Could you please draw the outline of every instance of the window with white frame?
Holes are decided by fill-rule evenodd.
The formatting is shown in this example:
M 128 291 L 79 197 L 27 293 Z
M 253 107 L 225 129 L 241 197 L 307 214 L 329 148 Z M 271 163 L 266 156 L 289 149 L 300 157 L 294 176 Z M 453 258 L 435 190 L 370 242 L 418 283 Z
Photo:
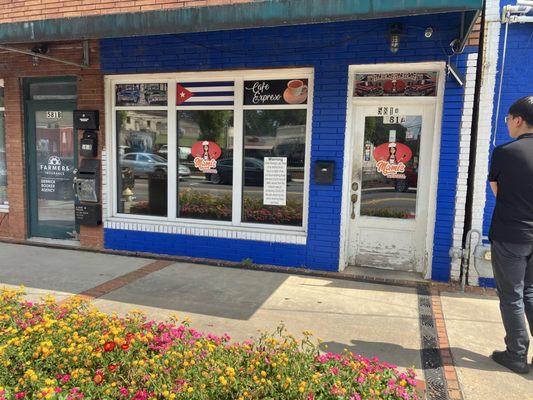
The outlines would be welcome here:
M 126 76 L 109 78 L 114 120 L 115 196 L 112 215 L 125 219 L 151 219 L 215 226 L 271 227 L 301 230 L 305 228 L 307 203 L 310 137 L 312 70 L 244 71 L 218 73 L 178 74 L 164 77 Z
M 7 173 L 6 150 L 6 142 L 5 119 L 4 96 L 4 85 L 3 80 L 0 80 L 0 210 L 6 209 L 8 205 L 7 188 Z

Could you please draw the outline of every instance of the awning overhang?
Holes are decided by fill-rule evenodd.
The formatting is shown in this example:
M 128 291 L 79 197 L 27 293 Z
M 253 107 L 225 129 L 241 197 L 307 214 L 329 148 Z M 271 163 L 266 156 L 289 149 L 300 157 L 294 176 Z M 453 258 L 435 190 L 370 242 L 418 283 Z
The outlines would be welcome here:
M 298 0 L 267 0 L 227 5 L 182 8 L 132 13 L 125 13 L 42 20 L 0 24 L 0 43 L 19 43 L 121 37 L 209 31 L 315 23 L 395 17 L 450 12 L 460 12 L 472 19 L 482 7 L 484 0 Z

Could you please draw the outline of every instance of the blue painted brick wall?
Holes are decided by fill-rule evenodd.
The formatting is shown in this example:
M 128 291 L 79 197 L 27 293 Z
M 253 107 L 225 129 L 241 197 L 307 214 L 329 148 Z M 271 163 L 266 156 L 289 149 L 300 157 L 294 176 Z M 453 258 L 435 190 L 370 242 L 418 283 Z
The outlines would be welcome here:
M 314 269 L 337 270 L 339 259 L 340 218 L 348 72 L 348 65 L 399 62 L 447 61 L 444 50 L 458 32 L 459 18 L 457 14 L 441 14 L 437 16 L 425 16 L 397 19 L 362 21 L 228 31 L 111 39 L 101 40 L 101 63 L 104 73 L 137 73 L 252 68 L 295 67 L 314 67 L 315 81 L 311 162 L 320 159 L 334 159 L 337 165 L 334 182 L 331 186 L 311 184 L 310 189 L 307 245 L 290 245 L 238 240 L 203 238 L 105 229 L 105 246 L 109 248 L 214 258 L 240 261 L 250 257 L 254 262 L 288 266 L 303 266 Z M 448 280 L 450 263 L 447 253 L 451 243 L 457 168 L 459 132 L 463 92 L 451 79 L 446 85 L 439 181 L 433 268 L 433 279 Z M 394 22 L 402 22 L 405 28 L 400 50 L 396 55 L 389 52 L 388 26 Z M 424 39 L 424 31 L 427 26 L 433 26 L 436 32 L 431 39 Z
M 533 58 L 533 24 L 513 24 L 509 25 L 507 44 L 507 51 L 502 86 L 502 90 L 500 110 L 497 122 L 496 117 L 499 88 L 501 77 L 499 73 L 496 78 L 496 88 L 494 98 L 493 127 L 497 125 L 496 145 L 500 145 L 508 142 L 512 140 L 509 136 L 504 120 L 510 106 L 518 99 L 524 96 L 533 95 L 533 83 L 531 69 L 531 61 Z M 488 235 L 493 211 L 495 204 L 495 198 L 491 190 L 489 185 L 487 185 L 483 230 L 484 235 Z M 500 35 L 500 41 L 498 63 L 498 73 L 502 70 L 505 25 L 502 24 Z M 501 6 L 516 3 L 513 1 L 505 0 L 501 2 Z M 492 136 L 496 132 L 493 128 Z

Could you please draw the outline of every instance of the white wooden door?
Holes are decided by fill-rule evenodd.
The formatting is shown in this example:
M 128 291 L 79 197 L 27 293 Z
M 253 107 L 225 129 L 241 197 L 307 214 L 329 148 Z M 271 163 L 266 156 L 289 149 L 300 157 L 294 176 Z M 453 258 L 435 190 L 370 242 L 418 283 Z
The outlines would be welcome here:
M 409 271 L 424 271 L 428 211 L 430 204 L 430 185 L 432 181 L 432 157 L 439 157 L 432 154 L 434 133 L 435 103 L 427 101 L 414 102 L 383 98 L 354 104 L 353 117 L 354 141 L 352 155 L 352 179 L 350 187 L 350 197 L 348 260 L 350 265 L 364 266 Z

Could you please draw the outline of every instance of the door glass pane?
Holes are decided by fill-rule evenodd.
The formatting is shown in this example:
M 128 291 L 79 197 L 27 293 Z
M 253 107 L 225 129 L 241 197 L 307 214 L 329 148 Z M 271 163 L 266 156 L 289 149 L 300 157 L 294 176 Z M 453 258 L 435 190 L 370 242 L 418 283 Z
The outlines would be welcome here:
M 167 216 L 167 162 L 165 150 L 167 149 L 167 112 L 146 110 L 142 111 L 127 111 L 123 110 L 116 113 L 117 125 L 117 139 L 118 147 L 117 151 L 118 171 L 118 213 L 163 216 Z
M 75 80 L 69 80 L 71 81 L 57 82 L 35 82 L 29 84 L 29 100 L 75 100 L 77 97 L 77 84 Z
M 361 206 L 360 215 L 365 216 L 408 219 L 416 217 L 416 202 L 421 130 L 422 124 L 422 118 L 419 114 L 414 116 L 366 116 L 365 121 L 365 134 L 363 147 Z
M 74 162 L 73 113 L 69 112 L 50 110 L 52 111 L 39 111 L 35 112 L 36 132 L 36 139 L 35 146 L 37 167 L 37 215 L 38 225 L 50 227 L 64 228 L 66 232 L 75 230 L 74 211 L 73 172 Z

